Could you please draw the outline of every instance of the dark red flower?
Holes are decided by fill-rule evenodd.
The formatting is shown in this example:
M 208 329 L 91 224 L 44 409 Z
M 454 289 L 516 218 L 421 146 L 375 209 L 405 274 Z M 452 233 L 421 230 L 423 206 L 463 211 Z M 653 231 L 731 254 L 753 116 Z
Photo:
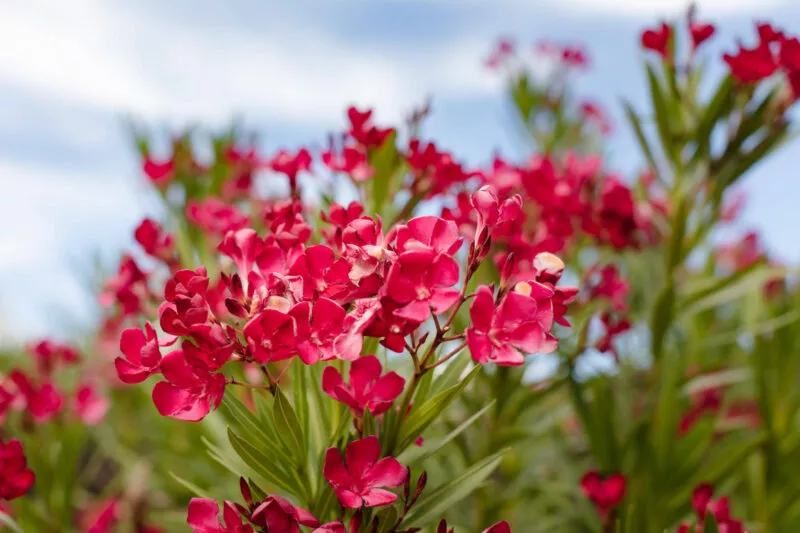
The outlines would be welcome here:
M 179 349 L 167 354 L 161 362 L 161 371 L 166 381 L 157 382 L 152 393 L 153 401 L 161 415 L 187 421 L 199 421 L 209 413 L 212 407 L 218 407 L 223 397 L 225 385 L 225 377 L 219 373 L 214 373 L 201 366 L 192 366 L 185 358 L 183 351 Z
M 481 533 L 511 533 L 510 524 L 506 521 L 501 521 L 491 526 Z
M 754 48 L 748 49 L 740 45 L 736 55 L 726 54 L 722 57 L 728 65 L 732 76 L 742 83 L 755 83 L 771 76 L 778 70 L 778 63 L 775 56 L 768 43 L 763 42 Z
M 656 29 L 647 29 L 641 33 L 641 44 L 643 48 L 654 51 L 666 59 L 669 53 L 669 46 L 672 33 L 672 27 L 665 23 L 661 23 L 660 27 Z
M 369 355 L 355 360 L 351 365 L 349 373 L 350 383 L 346 384 L 338 370 L 334 367 L 329 366 L 325 368 L 322 381 L 322 388 L 332 398 L 349 406 L 355 417 L 362 417 L 367 407 L 372 414 L 377 416 L 386 412 L 391 406 L 394 400 L 402 393 L 406 381 L 394 372 L 389 372 L 381 376 L 382 368 L 380 362 L 375 356 Z
M 227 233 L 218 247 L 219 252 L 232 259 L 236 265 L 239 273 L 242 279 L 247 279 L 254 262 L 261 252 L 263 247 L 263 242 L 258 236 L 255 230 L 248 228 L 232 231 Z
M 514 195 L 501 203 L 493 187 L 487 185 L 482 187 L 471 195 L 471 203 L 477 215 L 477 222 L 474 239 L 475 248 L 482 248 L 493 235 L 498 226 L 509 225 L 520 222 L 523 217 L 522 206 L 522 199 L 520 195 Z
M 700 45 L 713 36 L 715 32 L 715 28 L 713 24 L 695 22 L 691 21 L 689 26 L 693 49 L 697 49 Z
M 622 474 L 615 474 L 604 478 L 596 471 L 589 471 L 582 478 L 580 483 L 583 492 L 594 504 L 603 521 L 606 520 L 610 511 L 621 503 L 625 495 L 626 487 L 626 477 Z
M 26 494 L 35 481 L 35 473 L 27 467 L 27 462 L 22 445 L 18 440 L 13 439 L 6 442 L 0 440 L 0 499 L 5 500 L 12 500 L 20 497 Z
M 329 448 L 326 453 L 324 468 L 324 476 L 333 489 L 342 505 L 349 508 L 378 507 L 393 503 L 398 498 L 395 494 L 381 487 L 400 487 L 408 478 L 408 469 L 402 465 L 393 457 L 380 458 L 381 453 L 379 441 L 376 437 L 370 436 L 363 439 L 351 442 L 346 449 L 346 466 L 341 453 L 337 448 Z

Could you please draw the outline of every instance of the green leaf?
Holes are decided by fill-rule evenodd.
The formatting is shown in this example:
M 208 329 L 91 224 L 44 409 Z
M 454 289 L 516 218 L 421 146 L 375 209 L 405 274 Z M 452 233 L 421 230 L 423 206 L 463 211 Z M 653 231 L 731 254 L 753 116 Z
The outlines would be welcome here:
M 476 463 L 466 470 L 456 478 L 432 491 L 424 493 L 409 512 L 401 525 L 405 527 L 412 526 L 423 526 L 440 520 L 444 513 L 483 484 L 499 465 L 503 456 L 508 450 L 502 450 Z
M 388 199 L 394 177 L 399 173 L 400 161 L 395 143 L 397 134 L 393 132 L 385 139 L 383 143 L 372 155 L 370 159 L 370 164 L 375 171 L 373 178 L 369 182 L 372 188 L 371 194 L 372 206 L 371 212 L 381 214 Z
M 301 427 L 294 409 L 281 391 L 278 388 L 274 396 L 273 417 L 278 434 L 287 450 L 295 459 L 298 465 L 302 465 L 305 463 L 306 451 L 305 441 Z
M 697 147 L 691 161 L 691 166 L 707 160 L 710 156 L 710 146 L 711 136 L 715 126 L 721 119 L 729 115 L 735 102 L 733 95 L 736 84 L 732 76 L 728 75 L 720 84 L 717 90 L 704 111 L 695 131 L 694 137 L 697 142 Z
M 436 395 L 426 402 L 416 411 L 411 413 L 403 422 L 399 431 L 396 446 L 392 448 L 397 453 L 401 452 L 414 442 L 421 434 L 459 395 L 480 369 L 477 365 L 460 383 Z
M 281 460 L 280 456 L 272 459 L 266 455 L 260 450 L 234 433 L 233 431 L 229 429 L 228 436 L 231 446 L 237 454 L 264 482 L 268 483 L 297 497 L 304 497 L 304 492 L 301 482 L 294 476 L 288 475 L 275 467 L 275 460 Z
M 279 443 L 270 431 L 272 424 L 266 424 L 259 420 L 253 412 L 247 407 L 233 394 L 225 394 L 218 411 L 233 428 L 248 441 L 263 443 L 267 447 L 273 452 L 279 452 L 281 448 Z M 260 393 L 255 393 L 256 404 L 259 405 L 259 401 L 266 403 Z
M 667 100 L 665 96 L 664 91 L 651 65 L 647 64 L 646 68 L 649 86 L 654 112 L 657 127 L 664 152 L 674 166 L 678 166 L 680 156 L 678 147 L 673 136 L 671 121 Z
M 410 468 L 421 465 L 428 459 L 440 451 L 445 446 L 479 419 L 495 404 L 495 400 L 494 399 L 474 414 L 437 442 L 430 446 L 426 445 L 416 457 L 403 457 L 403 455 L 412 455 L 405 452 L 398 457 L 401 463 L 407 464 Z
M 672 321 L 672 315 L 675 302 L 675 292 L 672 280 L 668 280 L 658 297 L 655 303 L 651 320 L 651 352 L 656 361 L 660 358 L 663 347 L 663 343 L 667 332 Z
M 633 129 L 641 150 L 647 160 L 649 167 L 660 180 L 660 172 L 651 148 L 649 143 L 646 138 L 639 117 L 628 102 L 623 102 L 623 106 L 627 117 L 630 124 Z
M 704 522 L 703 533 L 719 533 L 718 525 L 713 513 L 707 511 Z
M 211 495 L 206 491 L 193 483 L 175 474 L 174 472 L 170 471 L 169 474 L 174 480 L 186 488 L 192 493 L 197 496 L 201 498 L 209 498 L 213 499 Z
M 760 290 L 769 280 L 786 277 L 790 271 L 785 267 L 774 267 L 763 265 L 758 265 L 739 274 L 734 275 L 720 281 L 712 287 L 687 296 L 681 304 L 683 317 L 690 317 L 700 312 L 726 304 L 738 299 L 752 291 Z

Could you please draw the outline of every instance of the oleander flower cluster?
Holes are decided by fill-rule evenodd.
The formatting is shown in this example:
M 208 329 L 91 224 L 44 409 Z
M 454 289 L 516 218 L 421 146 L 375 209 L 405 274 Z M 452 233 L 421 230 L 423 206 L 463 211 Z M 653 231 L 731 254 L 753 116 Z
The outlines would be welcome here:
M 131 229 L 134 244 L 99 288 L 101 315 L 96 331 L 79 345 L 45 338 L 32 344 L 0 373 L 0 519 L 38 531 L 246 533 L 370 533 L 558 531 L 657 531 L 746 533 L 776 523 L 775 531 L 796 531 L 800 521 L 794 501 L 799 410 L 795 401 L 797 289 L 757 232 L 717 240 L 717 228 L 739 221 L 745 203 L 738 180 L 789 138 L 792 108 L 800 89 L 800 41 L 773 25 L 758 22 L 756 47 L 707 58 L 717 28 L 690 11 L 683 20 L 661 23 L 640 33 L 649 96 L 646 111 L 624 105 L 642 169 L 627 177 L 602 147 L 620 128 L 600 103 L 575 93 L 573 79 L 588 72 L 592 58 L 580 44 L 544 40 L 524 54 L 512 39 L 501 40 L 484 63 L 489 71 L 506 77 L 510 107 L 531 150 L 522 158 L 496 152 L 488 163 L 471 166 L 423 133 L 431 102 L 411 112 L 404 128 L 380 124 L 372 110 L 352 105 L 345 112 L 343 129 L 322 144 L 267 151 L 238 129 L 201 139 L 195 130 L 176 134 L 162 151 L 149 135 L 137 134 L 142 177 L 162 206 Z M 700 86 L 706 59 L 725 72 L 713 87 Z

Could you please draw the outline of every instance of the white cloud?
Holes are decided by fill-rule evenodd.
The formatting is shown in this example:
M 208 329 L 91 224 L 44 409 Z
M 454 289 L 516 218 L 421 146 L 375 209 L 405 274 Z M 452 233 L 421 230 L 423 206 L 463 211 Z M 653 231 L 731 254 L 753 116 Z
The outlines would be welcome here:
M 410 43 L 403 48 L 370 49 L 325 33 L 324 28 L 310 25 L 284 24 L 264 30 L 244 19 L 240 27 L 229 28 L 198 25 L 166 12 L 129 11 L 113 3 L 85 0 L 63 4 L 31 0 L 10 2 L 0 9 L 0 36 L 8 45 L 0 46 L 0 81 L 43 93 L 68 103 L 96 106 L 113 112 L 133 112 L 146 118 L 195 119 L 219 122 L 228 119 L 232 113 L 247 111 L 250 116 L 326 125 L 343 121 L 343 107 L 352 102 L 379 107 L 387 119 L 396 119 L 431 93 L 456 97 L 482 94 L 496 86 L 493 77 L 482 71 L 480 61 L 487 43 L 469 36 L 431 48 L 424 42 Z
M 559 7 L 563 7 L 584 13 L 588 10 L 616 15 L 643 16 L 673 16 L 685 13 L 690 3 L 688 0 L 558 0 Z M 787 4 L 786 0 L 701 0 L 695 3 L 704 16 L 734 14 L 746 12 L 763 13 L 765 9 Z

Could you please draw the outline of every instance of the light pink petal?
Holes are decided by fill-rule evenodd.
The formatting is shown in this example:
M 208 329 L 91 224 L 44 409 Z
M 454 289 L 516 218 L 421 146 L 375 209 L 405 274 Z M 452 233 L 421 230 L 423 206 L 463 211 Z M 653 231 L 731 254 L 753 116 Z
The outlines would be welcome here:
M 354 361 L 360 356 L 363 345 L 363 336 L 356 333 L 338 335 L 334 342 L 333 349 L 336 358 L 345 361 Z
M 470 307 L 470 316 L 472 320 L 473 328 L 478 331 L 487 332 L 491 329 L 492 319 L 494 315 L 494 299 L 492 290 L 487 286 L 482 286 L 477 289 L 476 294 Z
M 428 301 L 428 303 L 433 309 L 435 313 L 440 314 L 450 309 L 458 300 L 460 295 L 460 291 L 454 288 L 439 288 L 432 291 L 431 297 Z
M 397 496 L 391 492 L 381 489 L 372 489 L 363 494 L 363 501 L 365 506 L 370 507 L 378 507 L 390 504 L 397 500 Z
M 494 351 L 494 358 L 489 361 L 502 366 L 517 366 L 522 365 L 525 361 L 524 356 L 514 348 L 508 345 L 501 345 L 503 346 L 496 347 Z
M 474 328 L 468 328 L 466 331 L 466 336 L 469 349 L 473 360 L 477 363 L 484 364 L 489 362 L 494 350 L 494 347 L 488 337 L 484 332 L 478 331 Z
M 347 489 L 345 489 L 334 487 L 334 491 L 341 504 L 345 507 L 352 508 L 356 509 L 362 507 L 362 498 L 357 494 Z
M 427 300 L 422 301 L 418 300 L 415 300 L 400 308 L 394 311 L 394 315 L 403 319 L 418 323 L 424 322 L 430 315 L 430 307 Z
M 387 457 L 380 460 L 371 467 L 364 479 L 370 486 L 379 487 L 397 487 L 403 484 L 406 480 L 408 476 L 408 469 L 400 464 L 394 457 Z
M 121 333 L 120 340 L 120 350 L 127 358 L 129 362 L 136 364 L 141 362 L 140 353 L 146 342 L 145 334 L 139 328 L 128 328 Z

